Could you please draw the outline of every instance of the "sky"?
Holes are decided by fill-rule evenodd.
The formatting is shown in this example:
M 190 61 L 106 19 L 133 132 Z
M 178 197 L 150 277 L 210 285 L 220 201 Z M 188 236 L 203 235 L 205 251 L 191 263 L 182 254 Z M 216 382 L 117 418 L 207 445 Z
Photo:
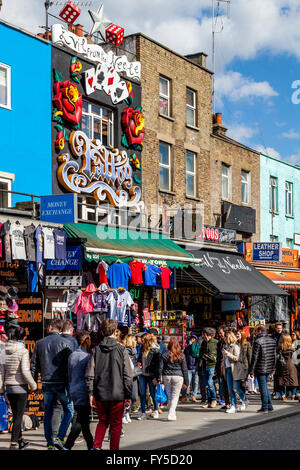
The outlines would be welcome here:
M 300 0 L 230 0 L 230 11 L 227 12 L 226 3 L 215 0 L 215 21 L 213 25 L 215 33 L 215 112 L 223 113 L 223 123 L 228 128 L 227 135 L 242 143 L 269 155 L 300 166 L 300 29 Z M 212 0 L 110 0 L 104 2 L 104 12 L 106 17 L 116 24 L 123 26 L 126 34 L 141 32 L 179 53 L 184 55 L 203 51 L 208 54 L 208 68 L 212 68 Z M 0 18 L 34 33 L 42 32 L 41 26 L 45 25 L 44 0 L 3 0 Z M 81 4 L 82 12 L 77 21 L 84 26 L 85 31 L 89 32 L 93 23 L 87 10 L 97 11 L 102 2 L 98 0 L 82 0 Z M 65 2 L 54 0 L 49 12 L 57 16 Z M 57 22 L 50 18 L 50 24 Z

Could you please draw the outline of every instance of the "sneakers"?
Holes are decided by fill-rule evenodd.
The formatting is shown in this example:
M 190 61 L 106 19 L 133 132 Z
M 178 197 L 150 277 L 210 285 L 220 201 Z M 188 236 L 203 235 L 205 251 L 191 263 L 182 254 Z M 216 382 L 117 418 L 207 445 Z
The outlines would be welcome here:
M 128 411 L 125 416 L 126 416 L 127 422 L 127 423 L 131 423 L 132 421 L 130 417 L 130 413 Z
M 247 408 L 249 403 L 248 403 L 247 399 L 246 401 L 242 401 L 242 405 L 240 406 L 240 410 L 243 411 Z
M 9 450 L 19 450 L 18 446 L 16 445 L 18 444 L 11 444 Z
M 235 413 L 237 412 L 237 408 L 235 406 L 231 405 L 230 408 L 229 407 L 226 411 L 226 413 Z
M 159 417 L 159 415 L 158 410 L 155 410 L 153 414 L 153 418 L 156 419 L 160 418 Z
M 292 395 L 291 397 L 291 401 L 292 399 L 293 401 L 296 399 L 295 395 Z
M 210 407 L 210 404 L 206 403 L 202 405 L 201 404 L 201 408 L 205 408 L 206 409 Z
M 273 400 L 280 400 L 281 398 L 281 396 L 279 392 L 276 392 L 273 398 L 275 399 Z
M 56 450 L 55 446 L 51 445 L 50 444 L 47 448 L 47 450 Z
M 217 401 L 212 401 L 209 405 L 208 407 L 211 408 L 216 408 L 217 404 Z
M 191 401 L 194 402 L 198 401 L 197 400 L 196 397 L 192 397 Z
M 121 431 L 121 435 L 120 436 L 121 438 L 124 437 L 125 433 L 123 429 Z
M 122 424 L 128 424 L 128 421 L 126 416 L 125 415 L 122 419 Z
M 283 396 L 282 399 L 282 401 L 287 401 L 287 397 L 285 396 Z
M 177 419 L 175 415 L 169 415 L 168 417 L 168 421 L 176 421 L 176 419 Z
M 29 441 L 24 441 L 26 440 L 22 439 L 18 441 L 19 446 L 19 450 L 22 450 L 26 448 L 30 443 Z
M 146 413 L 142 413 L 141 416 L 138 417 L 138 420 L 146 420 L 147 418 L 147 417 Z
M 266 414 L 270 411 L 263 409 L 261 408 L 257 410 L 257 413 Z M 269 410 L 272 411 L 274 410 Z
M 61 450 L 63 450 L 65 442 L 58 437 L 57 436 L 54 442 L 54 445 L 56 449 Z
M 220 400 L 219 403 L 219 405 L 225 405 L 225 400 Z
M 181 399 L 180 397 L 180 402 L 186 402 L 187 400 L 187 398 L 186 397 L 182 397 Z
M 163 410 L 159 407 L 158 409 L 158 413 L 161 414 L 163 413 Z

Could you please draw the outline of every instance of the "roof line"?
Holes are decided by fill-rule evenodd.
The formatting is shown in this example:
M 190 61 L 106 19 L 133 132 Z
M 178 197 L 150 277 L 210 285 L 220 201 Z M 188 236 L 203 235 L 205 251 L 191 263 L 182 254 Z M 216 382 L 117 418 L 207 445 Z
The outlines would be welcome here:
M 230 144 L 233 144 L 250 151 L 257 154 L 258 155 L 260 155 L 260 152 L 239 142 L 227 136 L 222 136 L 212 133 L 211 132 L 211 137 L 217 138 Z
M 274 160 L 278 162 L 289 166 L 298 170 L 300 170 L 300 166 L 299 165 L 295 165 L 285 161 L 281 159 L 278 159 L 274 157 L 268 155 L 261 152 L 260 151 L 260 156 L 268 158 Z
M 4 24 L 6 26 L 16 30 L 25 34 L 32 37 L 33 38 L 45 43 L 45 44 L 49 45 L 51 41 L 47 41 L 47 40 L 36 35 L 28 31 L 23 28 L 12 24 L 0 18 L 0 25 L 1 23 Z

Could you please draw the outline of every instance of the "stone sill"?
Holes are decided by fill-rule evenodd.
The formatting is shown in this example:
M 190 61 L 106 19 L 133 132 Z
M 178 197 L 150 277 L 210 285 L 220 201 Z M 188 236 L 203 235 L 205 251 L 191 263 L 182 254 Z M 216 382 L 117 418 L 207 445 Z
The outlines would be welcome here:
M 175 122 L 175 118 L 171 117 L 172 116 L 167 116 L 159 113 L 159 117 L 166 119 L 172 122 Z
M 200 128 L 193 126 L 192 126 L 188 124 L 186 124 L 186 128 L 199 132 L 200 130 Z
M 176 194 L 175 192 L 167 190 L 162 189 L 158 189 L 159 192 L 162 193 L 167 194 L 173 196 L 177 195 Z

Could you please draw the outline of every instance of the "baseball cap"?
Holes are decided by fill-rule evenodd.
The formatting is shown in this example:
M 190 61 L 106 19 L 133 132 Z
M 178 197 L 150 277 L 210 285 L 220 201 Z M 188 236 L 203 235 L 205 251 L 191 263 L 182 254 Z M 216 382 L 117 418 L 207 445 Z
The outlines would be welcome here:
M 141 337 L 142 336 L 147 333 L 145 332 L 140 332 L 135 335 L 136 336 Z

